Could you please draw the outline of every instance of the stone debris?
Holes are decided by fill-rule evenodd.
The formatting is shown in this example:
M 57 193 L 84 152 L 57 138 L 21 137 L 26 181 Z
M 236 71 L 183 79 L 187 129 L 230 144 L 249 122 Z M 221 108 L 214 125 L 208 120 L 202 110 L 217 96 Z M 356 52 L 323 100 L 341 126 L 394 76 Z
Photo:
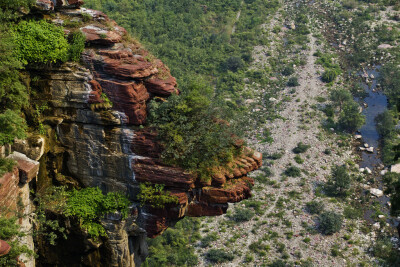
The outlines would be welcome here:
M 353 137 L 357 140 L 358 140 L 362 139 L 362 135 L 356 135 Z
M 373 188 L 371 188 L 370 191 L 371 194 L 377 197 L 379 197 L 383 196 L 383 191 L 379 189 Z
M 400 173 L 400 163 L 393 165 L 390 167 L 390 171 L 396 173 Z
M 373 153 L 374 151 L 374 147 L 368 147 L 370 148 L 366 148 L 365 150 L 370 153 Z

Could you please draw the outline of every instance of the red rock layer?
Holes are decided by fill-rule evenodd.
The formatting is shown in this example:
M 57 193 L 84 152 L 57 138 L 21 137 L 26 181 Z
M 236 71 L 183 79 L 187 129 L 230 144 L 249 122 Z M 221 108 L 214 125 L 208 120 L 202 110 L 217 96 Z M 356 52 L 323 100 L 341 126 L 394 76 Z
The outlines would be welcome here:
M 166 97 L 174 93 L 179 93 L 177 87 L 176 79 L 172 77 L 168 68 L 159 60 L 152 60 L 147 51 L 143 49 L 140 45 L 134 44 L 125 45 L 121 43 L 127 31 L 103 14 L 92 15 L 96 12 L 89 11 L 95 20 L 108 22 L 106 26 L 98 22 L 84 26 L 80 29 L 86 37 L 86 42 L 95 45 L 95 48 L 86 50 L 83 54 L 83 59 L 94 75 L 94 80 L 90 82 L 92 89 L 88 101 L 89 104 L 104 102 L 100 95 L 104 92 L 113 104 L 113 109 L 123 112 L 128 116 L 128 124 L 141 125 L 146 122 L 147 114 L 147 102 L 154 96 Z
M 179 196 L 179 203 L 176 205 L 171 205 L 167 206 L 163 209 L 156 209 L 148 206 L 145 213 L 152 214 L 151 218 L 147 219 L 145 228 L 149 237 L 154 237 L 160 234 L 172 223 L 186 215 L 195 217 L 202 216 L 214 216 L 224 214 L 228 207 L 228 203 L 238 202 L 251 196 L 251 188 L 255 182 L 252 179 L 244 176 L 262 165 L 262 155 L 249 149 L 245 149 L 243 155 L 239 157 L 226 168 L 221 167 L 214 170 L 214 173 L 209 181 L 203 182 L 198 181 L 195 174 L 187 172 L 180 168 L 168 166 L 161 163 L 159 159 L 162 150 L 161 146 L 157 143 L 155 130 L 149 129 L 144 129 L 135 132 L 132 147 L 133 152 L 139 156 L 132 164 L 135 174 L 136 181 L 141 182 L 149 182 L 155 184 L 164 184 L 167 190 L 173 191 L 173 195 Z

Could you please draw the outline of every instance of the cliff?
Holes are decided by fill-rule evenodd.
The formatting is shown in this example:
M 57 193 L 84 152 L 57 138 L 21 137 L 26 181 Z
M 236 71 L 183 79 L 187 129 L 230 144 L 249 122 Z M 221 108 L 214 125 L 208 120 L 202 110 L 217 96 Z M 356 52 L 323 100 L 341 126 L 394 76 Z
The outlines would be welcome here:
M 122 221 L 118 218 L 108 218 L 104 221 L 109 237 L 105 245 L 87 246 L 76 257 L 77 263 L 81 257 L 87 259 L 85 265 L 93 266 L 93 261 L 99 262 L 103 258 L 105 266 L 134 266 L 134 262 L 140 265 L 140 257 L 146 257 L 144 233 L 149 237 L 155 237 L 184 216 L 215 216 L 225 213 L 229 203 L 237 202 L 250 197 L 253 180 L 245 175 L 261 166 L 262 158 L 260 153 L 244 148 L 244 152 L 226 167 L 216 168 L 208 181 L 200 181 L 195 174 L 174 166 L 168 166 L 161 161 L 162 146 L 157 139 L 157 131 L 146 124 L 149 101 L 155 97 L 166 98 L 172 94 L 180 94 L 175 78 L 171 76 L 169 69 L 159 60 L 154 58 L 142 45 L 128 36 L 125 30 L 101 12 L 80 7 L 81 1 L 58 1 L 38 0 L 36 13 L 56 24 L 63 25 L 67 35 L 79 25 L 79 30 L 86 36 L 86 46 L 80 63 L 67 62 L 61 65 L 52 65 L 42 69 L 34 68 L 29 69 L 30 76 L 36 78 L 31 81 L 31 86 L 37 93 L 34 103 L 49 106 L 44 112 L 43 123 L 50 126 L 47 136 L 57 136 L 47 139 L 46 149 L 40 155 L 41 170 L 37 179 L 38 189 L 53 183 L 72 186 L 98 186 L 105 192 L 118 191 L 127 194 L 133 203 L 132 214 L 128 220 Z M 140 205 L 137 197 L 141 183 L 164 184 L 166 189 L 179 199 L 178 204 L 169 204 L 162 208 L 155 208 L 150 205 Z M 53 252 L 49 252 L 50 257 L 41 257 L 42 265 L 51 264 L 63 265 L 62 259 Z M 110 255 L 106 257 L 98 252 L 101 246 L 108 248 Z M 26 146 L 15 145 L 13 149 L 28 154 Z M 75 246 L 69 242 L 62 246 Z M 68 256 L 64 250 L 63 258 Z M 4 179 L 13 174 L 6 174 Z

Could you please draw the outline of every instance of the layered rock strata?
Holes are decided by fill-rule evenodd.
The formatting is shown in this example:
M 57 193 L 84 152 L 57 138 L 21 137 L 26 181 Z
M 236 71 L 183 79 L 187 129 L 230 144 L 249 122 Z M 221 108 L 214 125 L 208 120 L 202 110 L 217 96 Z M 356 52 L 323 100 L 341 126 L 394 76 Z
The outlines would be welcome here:
M 51 165 L 58 169 L 53 174 L 60 173 L 64 176 L 77 181 L 84 186 L 99 186 L 104 192 L 117 191 L 125 193 L 135 203 L 137 212 L 134 222 L 126 222 L 116 219 L 104 223 L 109 234 L 108 246 L 112 247 L 108 260 L 109 266 L 134 266 L 138 261 L 136 255 L 145 255 L 144 232 L 149 237 L 154 237 L 160 234 L 169 226 L 185 216 L 213 216 L 225 213 L 229 203 L 237 202 L 250 197 L 253 180 L 245 175 L 261 166 L 262 158 L 260 153 L 247 149 L 228 166 L 214 169 L 214 174 L 206 181 L 200 181 L 197 176 L 178 167 L 165 165 L 160 159 L 161 146 L 157 141 L 157 132 L 146 125 L 149 101 L 155 97 L 166 98 L 172 94 L 179 94 L 176 81 L 162 62 L 151 55 L 137 42 L 129 37 L 125 30 L 101 12 L 78 7 L 80 2 L 73 3 L 70 1 L 54 7 L 71 7 L 67 9 L 61 9 L 52 16 L 54 23 L 62 24 L 66 21 L 76 21 L 80 23 L 79 29 L 86 37 L 87 49 L 82 53 L 82 63 L 66 63 L 59 66 L 54 65 L 45 69 L 31 69 L 31 74 L 38 78 L 30 85 L 38 92 L 38 98 L 34 100 L 40 104 L 46 103 L 50 108 L 44 112 L 44 122 L 51 126 L 56 133 L 62 159 Z M 167 191 L 178 198 L 178 204 L 167 205 L 162 209 L 147 205 L 141 206 L 137 199 L 140 183 L 149 183 L 156 184 L 164 184 Z M 45 4 L 45 0 L 40 0 L 38 7 L 48 12 L 55 8 Z M 66 27 L 66 34 L 74 30 Z

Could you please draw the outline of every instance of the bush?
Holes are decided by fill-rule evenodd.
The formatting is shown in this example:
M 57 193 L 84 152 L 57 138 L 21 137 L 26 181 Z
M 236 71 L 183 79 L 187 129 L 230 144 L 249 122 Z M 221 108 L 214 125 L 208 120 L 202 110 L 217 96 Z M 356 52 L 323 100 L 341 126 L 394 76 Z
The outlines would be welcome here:
M 225 251 L 221 249 L 210 249 L 206 254 L 206 259 L 211 262 L 214 263 L 220 263 L 232 261 L 234 259 L 234 255 Z
M 287 83 L 287 86 L 292 87 L 300 86 L 299 85 L 298 78 L 296 77 L 293 77 L 289 78 L 289 79 Z
M 14 27 L 16 49 L 15 53 L 17 57 L 23 64 L 34 63 L 54 63 L 58 61 L 64 62 L 68 60 L 69 45 L 66 39 L 65 40 L 63 29 L 45 21 L 44 19 L 39 21 L 22 21 Z
M 360 207 L 353 207 L 347 206 L 349 207 L 345 207 L 344 210 L 343 214 L 345 218 L 350 219 L 355 219 L 362 218 L 363 212 L 362 208 Z
M 164 185 L 160 184 L 141 183 L 140 186 L 140 191 L 137 197 L 141 202 L 142 205 L 147 204 L 155 208 L 163 208 L 168 204 L 177 204 L 179 200 L 177 196 L 172 196 L 169 191 L 164 191 Z
M 301 142 L 300 142 L 296 145 L 298 146 L 294 148 L 293 151 L 293 152 L 297 154 L 304 153 L 312 146 L 304 144 Z
M 211 101 L 212 95 L 211 89 L 202 83 L 193 83 L 192 87 L 189 91 L 185 92 L 180 95 L 171 95 L 166 102 L 160 103 L 152 101 L 150 105 L 150 114 L 149 119 L 152 125 L 157 129 L 158 137 L 164 149 L 161 156 L 164 163 L 179 166 L 195 173 L 203 180 L 210 179 L 211 171 L 212 167 L 225 165 L 234 159 L 233 157 L 241 153 L 241 147 L 236 145 L 237 136 L 233 134 L 233 126 L 225 123 L 221 117 L 223 110 L 219 107 L 213 106 Z
M 336 79 L 337 75 L 337 72 L 334 70 L 329 70 L 331 69 L 327 70 L 323 73 L 322 77 L 322 81 L 326 83 L 328 83 L 332 82 Z
M 237 208 L 239 207 L 235 208 L 235 212 L 232 216 L 232 219 L 237 222 L 242 222 L 251 220 L 254 217 L 255 213 L 253 210 L 244 208 Z
M 173 227 L 168 228 L 163 234 L 155 238 L 147 240 L 149 247 L 149 255 L 143 265 L 144 267 L 161 266 L 197 266 L 198 262 L 198 258 L 195 253 L 194 248 L 190 243 L 196 241 L 196 238 L 199 234 L 200 224 L 200 220 L 197 218 L 186 217 L 181 220 Z
M 293 67 L 294 66 L 287 66 L 283 69 L 282 74 L 282 75 L 287 76 L 288 76 L 292 75 L 295 71 Z
M 27 235 L 21 231 L 18 223 L 17 222 L 17 218 L 5 218 L 0 215 L 0 239 L 5 241 L 12 247 L 8 254 L 0 257 L 0 266 L 20 266 L 17 263 L 17 259 L 21 254 L 25 254 L 29 257 L 33 256 L 33 251 L 29 250 L 29 249 L 26 245 L 22 245 L 18 242 L 18 238 Z
M 8 109 L 2 114 L 0 114 L 0 146 L 13 143 L 15 138 L 23 139 L 26 138 L 26 132 L 27 127 L 24 119 L 19 116 L 18 114 L 13 111 Z
M 323 211 L 325 206 L 323 202 L 319 201 L 316 201 L 314 200 L 307 203 L 306 204 L 306 208 L 310 214 L 319 214 Z
M 11 172 L 16 164 L 16 162 L 10 159 L 6 158 L 0 158 L 0 178 L 6 173 Z
M 365 121 L 365 116 L 360 113 L 359 110 L 359 105 L 354 101 L 348 101 L 344 106 L 339 118 L 338 125 L 340 129 L 350 132 L 354 132 L 355 131 L 363 125 Z
M 205 248 L 209 246 L 212 241 L 214 241 L 218 240 L 218 236 L 217 233 L 213 232 L 215 233 L 209 234 L 203 238 L 202 237 L 200 246 L 203 248 Z
M 69 59 L 73 61 L 79 61 L 81 57 L 81 53 L 82 53 L 85 47 L 85 42 L 86 38 L 84 34 L 79 31 L 75 31 L 77 32 L 73 32 L 70 37 L 70 45 L 68 53 L 69 53 Z
M 340 230 L 342 226 L 343 220 L 342 216 L 336 213 L 331 211 L 329 211 L 322 213 L 319 217 L 319 228 L 323 234 L 329 235 L 339 231 Z
M 228 71 L 229 70 L 233 72 L 237 72 L 240 69 L 244 67 L 244 63 L 242 59 L 239 57 L 231 57 L 227 59 L 225 63 L 225 67 Z
M 65 216 L 76 216 L 81 222 L 81 227 L 86 230 L 91 237 L 96 238 L 100 236 L 107 236 L 104 228 L 100 223 L 100 218 L 101 218 L 108 213 L 120 211 L 123 219 L 127 217 L 130 204 L 130 202 L 126 197 L 119 193 L 111 192 L 106 195 L 104 195 L 98 187 L 90 187 L 79 190 L 73 190 L 67 193 L 67 198 L 65 210 Z
M 297 167 L 293 166 L 291 166 L 285 170 L 284 174 L 291 177 L 297 177 L 301 176 L 301 170 Z
M 327 184 L 329 192 L 333 195 L 346 195 L 347 192 L 350 187 L 351 183 L 351 178 L 349 174 L 348 175 L 347 167 L 344 165 L 340 166 L 335 166 L 332 168 L 331 177 Z

